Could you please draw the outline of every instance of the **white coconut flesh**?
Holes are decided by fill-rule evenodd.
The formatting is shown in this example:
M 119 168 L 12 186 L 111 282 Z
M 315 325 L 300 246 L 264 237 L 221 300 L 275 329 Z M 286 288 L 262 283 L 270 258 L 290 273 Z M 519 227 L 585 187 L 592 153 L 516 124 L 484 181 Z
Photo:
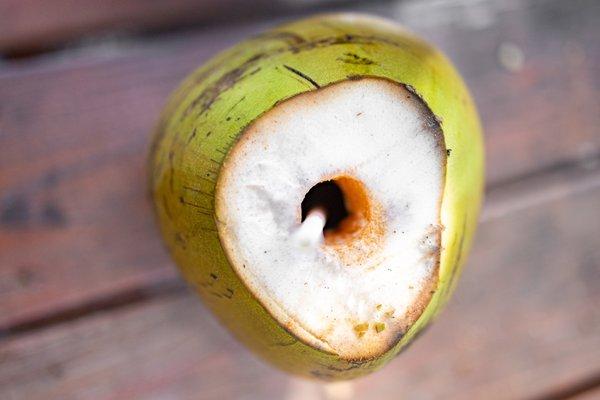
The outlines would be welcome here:
M 364 78 L 339 82 L 283 101 L 252 123 L 229 153 L 221 170 L 217 186 L 216 217 L 219 235 L 231 264 L 240 278 L 270 314 L 286 329 L 300 340 L 314 347 L 350 360 L 376 357 L 391 348 L 422 313 L 437 285 L 441 236 L 440 209 L 445 178 L 446 152 L 440 125 L 424 102 L 404 85 L 381 79 Z

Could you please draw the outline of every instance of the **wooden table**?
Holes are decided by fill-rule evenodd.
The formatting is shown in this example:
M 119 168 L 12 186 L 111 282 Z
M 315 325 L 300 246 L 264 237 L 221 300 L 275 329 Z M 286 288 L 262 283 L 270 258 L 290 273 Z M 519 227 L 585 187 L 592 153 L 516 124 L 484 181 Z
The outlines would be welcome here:
M 287 376 L 263 363 L 232 339 L 181 281 L 158 236 L 145 189 L 145 160 L 151 129 L 168 94 L 186 74 L 222 48 L 275 23 L 264 15 L 283 20 L 322 8 L 318 3 L 263 2 L 183 0 L 146 2 L 82 1 L 2 0 L 0 4 L 0 83 L 0 399 L 402 399 L 600 399 L 600 4 L 596 0 L 418 1 L 379 2 L 366 5 L 336 3 L 335 9 L 363 9 L 395 19 L 437 44 L 453 59 L 475 95 L 485 127 L 487 159 L 487 197 L 476 242 L 462 280 L 448 308 L 418 342 L 380 372 L 348 384 L 328 386 Z

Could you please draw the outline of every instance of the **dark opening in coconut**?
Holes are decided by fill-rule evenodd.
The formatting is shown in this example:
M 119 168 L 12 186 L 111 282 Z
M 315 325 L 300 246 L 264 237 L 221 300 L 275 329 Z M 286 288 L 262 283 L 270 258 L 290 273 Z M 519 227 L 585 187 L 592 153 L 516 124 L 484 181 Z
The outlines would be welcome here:
M 301 205 L 302 211 L 302 221 L 304 221 L 308 213 L 315 208 L 322 208 L 327 218 L 324 231 L 337 229 L 342 221 L 350 215 L 345 204 L 344 194 L 338 184 L 333 179 L 319 183 L 312 187 L 306 195 Z
M 323 231 L 326 238 L 331 239 L 342 238 L 354 234 L 367 225 L 371 218 L 369 199 L 364 186 L 360 181 L 348 176 L 340 176 L 333 179 L 320 182 L 311 188 L 304 198 L 301 205 L 303 222 L 312 209 L 323 209 L 327 219 Z

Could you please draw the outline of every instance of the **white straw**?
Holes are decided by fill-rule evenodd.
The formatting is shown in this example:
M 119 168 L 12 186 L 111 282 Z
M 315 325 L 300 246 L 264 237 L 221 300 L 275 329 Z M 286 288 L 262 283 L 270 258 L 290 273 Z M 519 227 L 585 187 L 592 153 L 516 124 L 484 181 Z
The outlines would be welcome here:
M 314 247 L 323 240 L 323 229 L 326 223 L 326 216 L 325 211 L 321 208 L 315 208 L 310 210 L 301 225 L 295 233 L 295 238 L 301 247 L 309 248 Z

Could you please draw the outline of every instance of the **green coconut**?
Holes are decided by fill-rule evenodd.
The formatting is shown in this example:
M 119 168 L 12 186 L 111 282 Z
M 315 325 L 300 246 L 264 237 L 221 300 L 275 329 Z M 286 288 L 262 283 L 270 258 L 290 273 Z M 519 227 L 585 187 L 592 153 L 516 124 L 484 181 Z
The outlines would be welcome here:
M 322 15 L 288 24 L 254 37 L 223 52 L 192 73 L 172 95 L 155 134 L 150 160 L 152 194 L 161 233 L 184 277 L 224 325 L 243 343 L 267 360 L 288 372 L 330 380 L 354 378 L 376 370 L 398 354 L 432 319 L 448 299 L 460 273 L 474 233 L 482 197 L 484 170 L 482 135 L 476 109 L 464 83 L 447 58 L 426 42 L 386 20 L 358 14 Z

